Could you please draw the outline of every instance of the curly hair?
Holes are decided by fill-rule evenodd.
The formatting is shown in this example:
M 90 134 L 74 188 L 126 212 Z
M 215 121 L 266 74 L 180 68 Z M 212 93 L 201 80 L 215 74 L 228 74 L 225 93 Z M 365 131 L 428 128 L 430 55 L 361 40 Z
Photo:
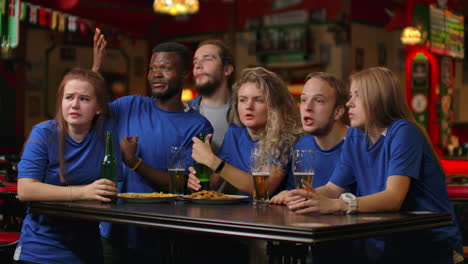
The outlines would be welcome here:
M 267 122 L 265 127 L 259 138 L 258 147 L 259 154 L 262 159 L 272 158 L 283 165 L 287 163 L 290 152 L 297 139 L 303 135 L 302 125 L 300 119 L 300 115 L 298 107 L 292 95 L 288 90 L 284 82 L 274 73 L 262 67 L 244 69 L 241 73 L 240 77 L 233 86 L 233 103 L 232 110 L 230 114 L 230 121 L 241 127 L 244 127 L 240 120 L 238 109 L 238 95 L 240 87 L 246 83 L 254 83 L 264 94 L 268 110 Z

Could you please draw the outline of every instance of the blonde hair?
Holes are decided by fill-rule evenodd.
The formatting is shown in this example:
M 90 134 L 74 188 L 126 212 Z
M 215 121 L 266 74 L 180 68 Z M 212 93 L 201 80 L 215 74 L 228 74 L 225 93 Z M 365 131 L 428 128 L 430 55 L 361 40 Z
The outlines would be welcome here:
M 265 127 L 259 138 L 258 147 L 260 156 L 266 159 L 270 157 L 286 165 L 290 151 L 298 138 L 303 134 L 299 110 L 297 105 L 292 95 L 288 90 L 284 82 L 274 73 L 262 67 L 243 69 L 240 77 L 233 86 L 233 103 L 232 110 L 230 114 L 230 121 L 241 127 L 244 127 L 239 118 L 238 105 L 238 93 L 241 86 L 246 83 L 254 83 L 264 94 L 268 110 L 267 122 Z
M 407 103 L 405 94 L 402 89 L 398 78 L 392 71 L 384 67 L 373 67 L 368 69 L 358 72 L 350 76 L 351 84 L 355 86 L 362 101 L 367 119 L 365 128 L 366 134 L 372 126 L 382 127 L 388 127 L 394 121 L 402 119 L 406 119 L 415 125 L 424 137 L 432 153 L 434 159 L 438 164 L 441 169 L 442 173 L 444 173 L 438 157 L 434 149 L 426 130 L 416 121 Z

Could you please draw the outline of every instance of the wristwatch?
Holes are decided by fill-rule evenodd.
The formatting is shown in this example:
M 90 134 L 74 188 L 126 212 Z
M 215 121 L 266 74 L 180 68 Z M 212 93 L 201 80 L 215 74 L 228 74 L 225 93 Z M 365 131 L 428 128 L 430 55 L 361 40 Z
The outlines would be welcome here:
M 351 193 L 342 193 L 339 198 L 343 200 L 344 202 L 348 204 L 348 208 L 346 212 L 347 214 L 351 214 L 357 212 L 358 205 L 356 196 Z

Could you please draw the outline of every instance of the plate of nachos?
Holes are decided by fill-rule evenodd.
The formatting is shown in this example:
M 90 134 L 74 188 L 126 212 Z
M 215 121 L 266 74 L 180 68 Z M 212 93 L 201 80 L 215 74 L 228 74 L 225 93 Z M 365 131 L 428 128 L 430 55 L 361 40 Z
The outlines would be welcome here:
M 119 192 L 118 197 L 123 199 L 124 202 L 135 203 L 153 203 L 164 202 L 174 200 L 179 197 L 178 195 L 170 194 L 159 192 L 155 192 L 153 193 L 120 193 Z
M 202 190 L 204 191 L 195 192 L 189 195 L 187 195 L 183 196 L 183 198 L 190 201 L 194 203 L 205 204 L 233 204 L 238 203 L 249 198 L 248 196 L 244 195 L 229 195 L 222 193 L 214 191 L 210 191 Z

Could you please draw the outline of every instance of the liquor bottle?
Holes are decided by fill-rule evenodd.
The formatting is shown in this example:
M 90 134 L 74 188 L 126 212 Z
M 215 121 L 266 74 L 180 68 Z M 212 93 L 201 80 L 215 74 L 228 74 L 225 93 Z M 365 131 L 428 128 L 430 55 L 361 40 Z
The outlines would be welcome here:
M 114 182 L 117 187 L 118 174 L 118 171 L 116 159 L 114 154 L 113 147 L 112 132 L 107 130 L 106 135 L 106 145 L 104 158 L 102 162 L 101 173 L 101 178 L 110 180 Z M 111 203 L 115 203 L 116 201 L 116 197 L 112 196 L 111 200 L 112 199 Z
M 196 162 L 195 163 L 194 167 L 196 171 L 196 175 L 199 180 L 200 180 L 201 190 L 209 190 L 210 182 L 210 169 L 206 166 L 200 163 Z M 203 132 L 202 132 L 196 137 L 198 138 L 202 141 L 204 142 L 205 140 L 205 136 Z

